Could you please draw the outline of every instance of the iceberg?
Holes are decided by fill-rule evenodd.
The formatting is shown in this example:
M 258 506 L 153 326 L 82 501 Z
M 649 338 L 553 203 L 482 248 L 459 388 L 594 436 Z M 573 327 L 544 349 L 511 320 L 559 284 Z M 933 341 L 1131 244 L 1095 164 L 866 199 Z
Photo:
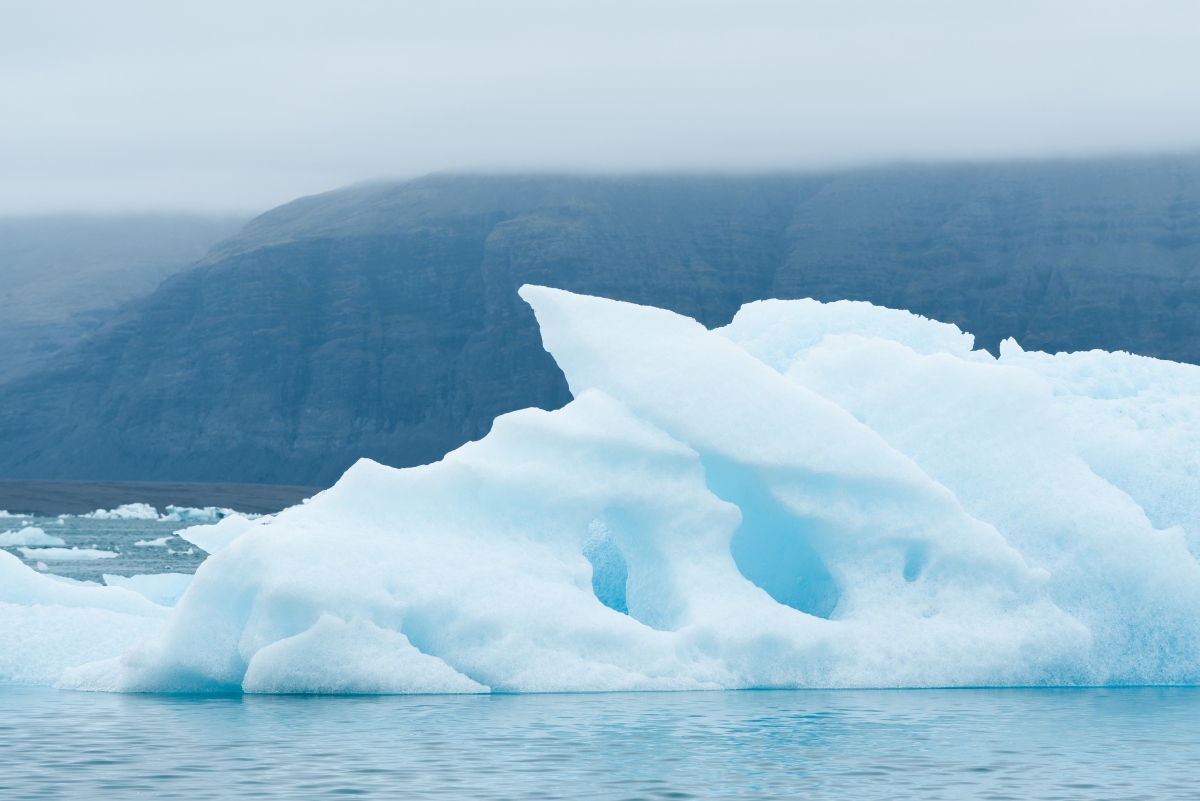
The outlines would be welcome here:
M 99 509 L 78 516 L 83 518 L 113 520 L 121 519 L 146 520 L 156 520 L 167 522 L 213 523 L 238 513 L 228 508 L 211 506 L 205 507 L 183 507 L 168 505 L 164 513 L 160 515 L 155 506 L 144 503 L 122 504 L 112 510 Z M 243 515 L 252 519 L 259 517 L 258 515 Z M 60 519 L 73 515 L 59 515 Z M 13 516 L 3 512 L 0 516 Z
M 67 669 L 97 661 L 115 659 L 137 642 L 160 631 L 171 610 L 152 603 L 141 595 L 119 587 L 102 587 L 37 572 L 6 551 L 0 551 L 0 682 L 11 684 L 54 684 Z
M 232 515 L 238 514 L 233 509 L 212 506 L 200 508 L 168 505 L 165 512 L 159 519 L 166 522 L 216 522 Z
M 137 547 L 166 547 L 168 540 L 173 538 L 169 535 L 151 540 L 139 540 L 134 542 L 133 545 Z
M 120 519 L 158 520 L 159 516 L 156 508 L 148 504 L 142 503 L 133 503 L 131 504 L 123 504 L 112 510 L 98 509 L 92 512 L 79 515 L 79 517 L 85 518 L 111 520 Z
M 41 527 L 29 526 L 16 531 L 8 530 L 0 534 L 0 547 L 29 546 L 62 546 L 66 544 L 62 538 L 47 534 Z
M 975 349 L 969 333 L 904 312 L 850 302 L 766 301 L 745 305 L 728 327 L 714 331 L 668 311 L 525 285 L 546 348 L 563 370 L 575 400 L 555 412 L 528 408 L 498 417 L 488 435 L 420 468 L 393 469 L 364 458 L 311 501 L 256 522 L 237 515 L 176 532 L 209 553 L 171 612 L 121 652 L 66 663 L 56 686 L 83 690 L 296 693 L 525 692 L 833 687 L 1034 686 L 1197 683 L 1200 679 L 1200 565 L 1196 561 L 1200 368 L 1119 354 L 1032 354 L 1006 343 L 999 359 Z

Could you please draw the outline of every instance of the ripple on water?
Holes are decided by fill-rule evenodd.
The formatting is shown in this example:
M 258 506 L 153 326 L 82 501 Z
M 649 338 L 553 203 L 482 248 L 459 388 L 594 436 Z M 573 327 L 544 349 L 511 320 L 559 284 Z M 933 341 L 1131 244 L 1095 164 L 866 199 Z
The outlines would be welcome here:
M 413 798 L 680 799 L 721 797 L 1073 799 L 1196 798 L 1200 780 L 1200 690 L 1189 688 L 1078 690 L 814 691 L 478 696 L 337 697 L 110 695 L 0 686 L 0 796 L 9 799 L 154 797 L 207 798 L 309 798 L 358 795 Z

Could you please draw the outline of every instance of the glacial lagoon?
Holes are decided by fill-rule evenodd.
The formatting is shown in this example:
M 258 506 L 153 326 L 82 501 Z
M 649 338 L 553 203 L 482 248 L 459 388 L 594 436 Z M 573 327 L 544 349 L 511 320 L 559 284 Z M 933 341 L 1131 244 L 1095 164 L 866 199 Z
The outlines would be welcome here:
M 9 686 L 0 688 L 0 796 L 9 801 L 94 798 L 227 798 L 598 799 L 772 798 L 1075 799 L 1196 799 L 1200 793 L 1200 688 L 730 691 L 715 692 L 445 696 L 223 696 L 87 693 Z

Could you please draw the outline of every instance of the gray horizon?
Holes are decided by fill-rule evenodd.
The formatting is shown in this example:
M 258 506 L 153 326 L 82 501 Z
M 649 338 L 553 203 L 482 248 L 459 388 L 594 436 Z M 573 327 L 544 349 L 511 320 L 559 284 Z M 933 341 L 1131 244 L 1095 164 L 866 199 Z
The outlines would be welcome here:
M 453 2 L 433 8 L 377 2 L 339 4 L 265 2 L 246 7 L 223 0 L 192 9 L 136 1 L 103 8 L 73 0 L 8 9 L 0 41 L 0 92 L 10 124 L 0 128 L 0 215 L 64 213 L 258 213 L 295 198 L 364 182 L 408 179 L 434 172 L 536 173 L 805 172 L 908 163 L 982 162 L 1200 153 L 1200 10 L 1186 2 L 1013 4 L 970 8 L 954 2 L 663 2 L 586 4 Z

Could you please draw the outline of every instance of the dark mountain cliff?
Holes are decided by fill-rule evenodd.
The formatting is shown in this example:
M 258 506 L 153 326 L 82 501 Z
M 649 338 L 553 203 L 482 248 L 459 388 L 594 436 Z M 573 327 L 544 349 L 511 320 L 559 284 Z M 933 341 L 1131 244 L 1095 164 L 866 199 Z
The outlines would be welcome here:
M 531 405 L 552 409 L 570 400 L 563 377 L 541 346 L 532 314 L 515 293 L 522 283 L 536 283 L 669 308 L 713 326 L 726 324 L 742 303 L 765 297 L 854 298 L 911 310 L 958 325 L 991 349 L 1009 335 L 1030 349 L 1071 350 L 1101 347 L 1200 363 L 1200 159 L 1181 158 L 1077 163 L 907 168 L 782 177 L 512 177 L 434 176 L 402 184 L 360 186 L 295 201 L 258 218 L 192 268 L 178 274 L 32 374 L 0 386 L 0 477 L 270 482 L 327 485 L 361 455 L 399 466 L 423 463 L 487 432 L 495 415 Z

